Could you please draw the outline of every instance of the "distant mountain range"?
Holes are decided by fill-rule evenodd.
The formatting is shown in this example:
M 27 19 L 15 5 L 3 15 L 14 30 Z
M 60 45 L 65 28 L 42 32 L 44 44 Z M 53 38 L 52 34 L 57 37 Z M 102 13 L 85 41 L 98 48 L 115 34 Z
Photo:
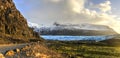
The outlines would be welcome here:
M 101 25 L 87 24 L 62 24 L 54 23 L 53 26 L 46 27 L 46 26 L 39 27 L 35 26 L 35 23 L 34 26 L 29 26 L 35 29 L 34 30 L 42 35 L 88 35 L 86 36 L 95 35 L 110 35 L 117 34 L 113 29 L 107 26 Z

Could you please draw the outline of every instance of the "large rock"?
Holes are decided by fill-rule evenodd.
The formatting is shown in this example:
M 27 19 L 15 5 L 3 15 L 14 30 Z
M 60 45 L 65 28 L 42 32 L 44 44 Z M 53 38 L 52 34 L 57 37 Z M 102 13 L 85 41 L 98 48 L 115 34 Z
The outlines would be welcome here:
M 29 42 L 31 40 L 43 40 L 41 39 L 40 39 L 39 35 L 35 32 L 34 33 L 32 29 L 28 27 L 26 19 L 22 16 L 20 12 L 16 9 L 15 5 L 12 0 L 0 0 L 0 43 L 9 43 L 14 42 L 12 43 L 18 42 L 16 43 L 21 42 Z
M 7 56 L 11 56 L 15 55 L 15 52 L 12 50 L 8 51 L 7 52 L 5 55 Z
M 1 52 L 0 54 L 0 58 L 5 58 L 3 54 Z

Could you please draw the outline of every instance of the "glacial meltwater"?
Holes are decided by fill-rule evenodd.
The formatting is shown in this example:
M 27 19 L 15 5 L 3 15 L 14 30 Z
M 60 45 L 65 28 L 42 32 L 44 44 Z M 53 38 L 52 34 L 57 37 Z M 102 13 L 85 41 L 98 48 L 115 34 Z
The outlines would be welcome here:
M 56 40 L 65 41 L 78 40 L 92 40 L 99 41 L 113 38 L 115 36 L 106 36 L 108 35 L 104 36 L 67 36 L 61 35 L 63 36 L 57 35 L 42 35 L 40 36 L 47 40 Z

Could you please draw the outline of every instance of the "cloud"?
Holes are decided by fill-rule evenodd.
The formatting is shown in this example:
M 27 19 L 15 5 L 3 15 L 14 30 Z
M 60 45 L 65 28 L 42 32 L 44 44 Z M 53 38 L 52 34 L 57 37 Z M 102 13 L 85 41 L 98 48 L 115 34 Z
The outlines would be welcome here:
M 60 0 L 50 0 L 53 2 L 60 2 Z
M 75 12 L 80 12 L 84 7 L 85 1 L 87 0 L 69 0 L 68 2 L 70 8 L 71 6 L 71 9 Z
M 100 3 L 98 6 L 98 7 L 102 12 L 106 12 L 111 11 L 111 5 L 110 7 L 111 3 L 109 0 L 105 1 L 104 3 Z
M 97 24 L 110 26 L 112 28 L 116 31 L 120 33 L 120 28 L 119 24 L 120 26 L 120 22 L 116 20 L 115 16 L 114 18 L 115 15 L 110 14 L 107 12 L 111 11 L 111 2 L 108 0 L 107 0 L 103 3 L 98 4 L 96 8 L 91 10 L 91 9 L 85 7 L 87 0 L 28 0 L 30 1 L 24 0 L 20 0 L 25 2 L 18 5 L 19 6 L 25 7 L 25 10 L 21 11 L 28 20 L 29 21 L 36 23 L 41 24 L 49 25 L 55 22 L 64 23 L 68 23 L 79 24 L 84 23 Z M 96 10 L 96 9 L 100 9 L 100 12 Z M 94 5 L 93 2 L 92 5 Z

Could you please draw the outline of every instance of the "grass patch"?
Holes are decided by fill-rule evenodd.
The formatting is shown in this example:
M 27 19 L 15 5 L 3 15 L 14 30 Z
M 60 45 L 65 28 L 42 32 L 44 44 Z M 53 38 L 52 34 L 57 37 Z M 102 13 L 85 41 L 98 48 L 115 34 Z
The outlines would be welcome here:
M 66 57 L 64 58 L 120 58 L 120 46 L 114 46 L 105 44 L 107 43 L 97 42 L 93 42 L 89 43 L 85 42 L 73 41 L 49 41 L 51 40 L 47 41 L 48 47 L 52 49 L 53 50 L 54 50 L 59 53 L 60 53 Z

